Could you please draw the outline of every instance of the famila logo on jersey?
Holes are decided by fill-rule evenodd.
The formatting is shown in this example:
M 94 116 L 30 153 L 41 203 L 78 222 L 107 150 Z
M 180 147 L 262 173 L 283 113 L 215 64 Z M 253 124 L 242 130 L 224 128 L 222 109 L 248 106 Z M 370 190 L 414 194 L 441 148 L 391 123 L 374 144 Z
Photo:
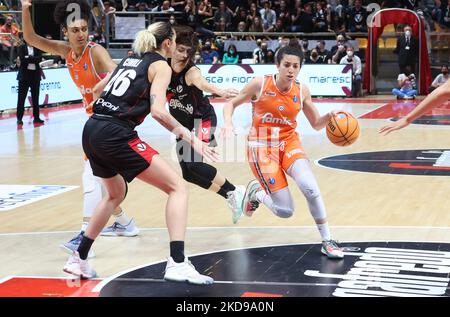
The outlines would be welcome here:
M 450 279 L 449 275 L 450 271 L 450 252 L 416 249 L 408 249 L 376 247 L 368 247 L 362 252 L 345 252 L 346 257 L 355 256 L 359 258 L 346 274 L 323 273 L 316 270 L 305 270 L 305 276 L 324 278 L 328 281 L 335 279 L 341 280 L 331 295 L 341 297 L 368 296 L 394 296 L 405 297 L 418 296 L 422 297 L 433 296 L 445 296 Z

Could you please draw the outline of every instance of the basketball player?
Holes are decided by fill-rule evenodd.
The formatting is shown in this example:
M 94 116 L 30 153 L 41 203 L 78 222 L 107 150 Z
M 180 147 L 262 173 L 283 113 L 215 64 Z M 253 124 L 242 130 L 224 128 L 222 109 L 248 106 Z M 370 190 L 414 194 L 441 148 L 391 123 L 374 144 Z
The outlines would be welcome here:
M 287 184 L 286 174 L 293 178 L 306 198 L 310 212 L 316 223 L 322 239 L 322 245 L 321 252 L 331 258 L 343 258 L 343 251 L 331 237 L 328 225 L 325 207 L 314 175 L 298 135 L 295 130 L 297 126 L 296 118 L 299 112 L 303 110 L 312 127 L 317 130 L 323 129 L 335 112 L 320 116 L 311 99 L 310 93 L 307 87 L 296 80 L 299 73 L 303 57 L 301 49 L 297 46 L 287 46 L 279 49 L 276 59 L 278 74 L 255 78 L 244 87 L 240 94 L 224 105 L 224 126 L 222 133 L 226 136 L 230 136 L 233 130 L 232 117 L 235 108 L 245 102 L 252 102 L 253 110 L 253 122 L 248 138 L 248 159 L 252 172 L 259 181 L 252 181 L 244 202 L 244 212 L 251 217 L 254 206 L 262 203 L 266 206 L 277 216 L 283 218 L 292 217 L 294 210 L 294 203 Z
M 93 101 L 93 91 L 96 84 L 100 82 L 101 75 L 112 72 L 117 66 L 103 47 L 92 42 L 88 42 L 88 23 L 91 8 L 85 0 L 71 0 L 59 1 L 55 9 L 54 16 L 56 23 L 62 25 L 63 34 L 68 38 L 68 42 L 47 39 L 36 34 L 32 25 L 30 13 L 31 0 L 22 0 L 22 11 L 23 31 L 25 39 L 31 45 L 49 53 L 62 56 L 66 59 L 69 72 L 74 82 L 82 94 L 84 107 L 89 116 L 93 111 L 88 107 Z M 84 172 L 82 177 L 83 185 L 83 219 L 80 233 L 70 240 L 60 246 L 65 252 L 71 253 L 77 249 L 95 207 L 102 197 L 102 185 L 99 178 L 93 176 L 89 161 L 85 160 Z M 133 219 L 129 218 L 119 206 L 114 213 L 116 217 L 112 226 L 104 229 L 101 235 L 114 236 L 136 236 L 139 232 Z M 75 19 L 70 17 L 75 11 Z M 94 256 L 92 251 L 89 256 Z
M 393 123 L 384 126 L 380 128 L 379 133 L 386 135 L 396 130 L 402 129 L 407 126 L 412 122 L 435 107 L 439 106 L 446 101 L 450 100 L 450 81 L 447 81 L 446 83 L 437 88 L 430 94 L 412 111 L 407 115 L 399 120 Z
M 230 98 L 236 96 L 238 91 L 234 89 L 223 89 L 208 83 L 201 73 L 200 69 L 196 67 L 193 61 L 198 45 L 198 40 L 193 30 L 188 27 L 176 27 L 176 49 L 170 61 L 172 72 L 172 76 L 167 95 L 167 99 L 171 115 L 175 118 L 185 127 L 191 131 L 195 128 L 195 133 L 202 141 L 207 143 L 211 146 L 217 146 L 214 134 L 217 123 L 215 111 L 208 98 L 203 96 L 203 92 L 213 93 L 223 98 Z M 245 187 L 241 185 L 235 186 L 219 173 L 216 168 L 202 161 L 202 157 L 191 148 L 190 144 L 182 140 L 177 140 L 177 154 L 183 177 L 187 181 L 214 192 L 220 195 L 226 199 L 231 210 L 233 223 L 237 223 L 243 213 L 242 204 L 245 192 Z
M 77 251 L 72 254 L 64 267 L 64 271 L 84 278 L 91 278 L 96 275 L 87 261 L 88 251 L 115 208 L 124 200 L 127 192 L 127 183 L 136 178 L 156 187 L 168 194 L 166 209 L 166 220 L 170 238 L 170 252 L 164 278 L 173 281 L 185 281 L 195 284 L 211 284 L 214 280 L 197 272 L 193 266 L 184 255 L 184 242 L 187 218 L 188 189 L 185 182 L 159 155 L 151 146 L 140 140 L 134 128 L 143 122 L 146 116 L 151 112 L 152 117 L 179 138 L 191 144 L 194 150 L 211 160 L 218 160 L 215 151 L 193 135 L 168 113 L 165 107 L 167 90 L 172 73 L 166 59 L 172 56 L 175 46 L 175 33 L 169 23 L 159 22 L 151 24 L 147 29 L 137 33 L 133 46 L 136 57 L 128 57 L 122 61 L 112 75 L 108 75 L 99 85 L 104 88 L 100 97 L 94 102 L 93 109 L 94 113 L 85 125 L 83 132 L 83 148 L 91 163 L 94 175 L 103 179 L 107 194 L 97 206 Z

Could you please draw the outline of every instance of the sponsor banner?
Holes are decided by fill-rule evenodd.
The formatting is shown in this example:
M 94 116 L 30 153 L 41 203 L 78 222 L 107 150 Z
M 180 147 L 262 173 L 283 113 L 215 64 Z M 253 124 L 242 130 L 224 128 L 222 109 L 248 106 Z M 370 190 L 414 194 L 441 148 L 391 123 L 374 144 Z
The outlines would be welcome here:
M 331 65 L 325 64 L 323 65 L 303 65 L 297 79 L 309 87 L 312 96 L 346 96 L 351 95 L 352 83 L 352 70 L 350 65 Z M 214 65 L 198 65 L 203 75 L 210 83 L 218 85 L 225 88 L 234 88 L 240 90 L 250 81 L 256 77 L 277 73 L 277 69 L 275 65 L 250 65 L 246 64 L 238 65 L 230 65 L 216 64 Z
M 0 212 L 10 210 L 30 204 L 35 202 L 41 200 L 54 196 L 58 195 L 62 193 L 70 191 L 78 187 L 79 186 L 51 185 L 14 185 L 0 184 Z
M 41 105 L 64 102 L 78 100 L 82 99 L 81 94 L 73 82 L 66 67 L 55 69 L 43 69 L 44 76 L 40 83 L 40 93 L 39 104 Z M 0 97 L 0 110 L 15 109 L 17 105 L 18 93 L 18 89 L 17 72 L 0 72 Z M 29 91 L 27 98 L 25 102 L 25 107 L 32 106 L 31 101 L 31 92 Z

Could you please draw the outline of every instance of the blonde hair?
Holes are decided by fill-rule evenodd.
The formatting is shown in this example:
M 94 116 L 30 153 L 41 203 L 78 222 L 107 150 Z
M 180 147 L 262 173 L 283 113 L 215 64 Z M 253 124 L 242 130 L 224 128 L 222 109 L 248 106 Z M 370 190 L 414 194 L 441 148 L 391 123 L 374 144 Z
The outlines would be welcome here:
M 169 23 L 165 22 L 157 22 L 150 25 L 144 30 L 139 31 L 136 35 L 135 41 L 133 43 L 132 48 L 136 55 L 141 55 L 147 52 L 153 52 L 160 48 L 163 41 L 167 39 L 172 39 L 175 34 L 174 30 Z

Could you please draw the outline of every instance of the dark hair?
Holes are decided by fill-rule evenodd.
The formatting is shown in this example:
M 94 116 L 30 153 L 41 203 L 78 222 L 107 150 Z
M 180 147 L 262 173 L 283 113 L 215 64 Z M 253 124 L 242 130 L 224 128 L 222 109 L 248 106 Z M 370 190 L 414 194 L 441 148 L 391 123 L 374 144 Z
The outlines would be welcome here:
M 285 55 L 293 55 L 299 57 L 300 60 L 300 64 L 302 64 L 303 58 L 303 53 L 301 49 L 298 44 L 298 40 L 291 40 L 288 45 L 279 49 L 276 55 L 276 62 L 279 66 L 280 65 L 282 60 Z
M 198 43 L 199 45 L 198 39 L 196 34 L 192 28 L 188 26 L 174 26 L 174 29 L 176 33 L 176 44 L 179 45 L 184 45 L 191 48 L 189 56 L 189 58 L 193 61 L 195 54 L 195 53 L 198 49 Z
M 234 44 L 230 44 L 227 51 L 228 56 L 232 57 L 236 57 L 238 55 L 236 46 Z M 234 54 L 231 54 L 230 51 L 231 48 L 234 48 Z
M 67 6 L 73 4 L 79 8 L 79 18 L 88 22 L 91 15 L 91 10 L 90 6 L 86 0 L 65 0 L 63 1 L 58 1 L 58 2 L 55 8 L 54 15 L 54 19 L 57 24 L 67 28 L 67 19 L 73 15 L 76 12 Z
M 442 68 L 447 68 L 448 69 L 449 68 L 447 64 L 445 64 L 440 67 Z

